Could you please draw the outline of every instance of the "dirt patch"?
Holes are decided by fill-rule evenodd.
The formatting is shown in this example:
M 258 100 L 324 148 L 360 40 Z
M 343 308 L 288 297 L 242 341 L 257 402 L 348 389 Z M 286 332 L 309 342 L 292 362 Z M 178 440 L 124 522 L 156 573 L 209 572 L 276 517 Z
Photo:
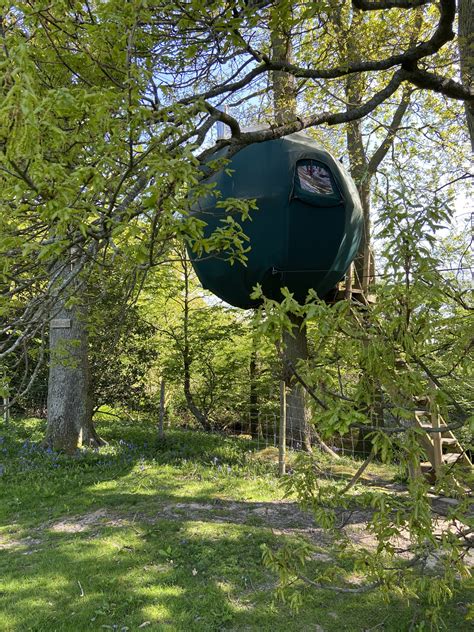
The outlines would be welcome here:
M 87 531 L 98 526 L 103 526 L 122 527 L 130 523 L 130 520 L 121 516 L 109 513 L 105 509 L 101 509 L 81 516 L 72 516 L 59 521 L 43 525 L 43 528 L 46 528 L 55 533 L 79 533 Z
M 0 536 L 0 550 L 13 550 L 11 551 L 19 550 L 23 550 L 24 553 L 31 552 L 31 548 L 36 546 L 41 543 L 41 539 L 30 536 L 23 538 L 18 539 L 12 538 L 5 538 L 4 536 Z
M 0 536 L 0 549 L 30 550 L 42 541 L 37 538 L 46 530 L 55 533 L 73 534 L 89 532 L 94 533 L 98 529 L 106 527 L 122 528 L 142 524 L 154 525 L 160 520 L 230 523 L 268 528 L 277 536 L 303 536 L 324 550 L 315 554 L 314 559 L 324 563 L 332 560 L 329 549 L 333 543 L 333 536 L 317 525 L 311 515 L 302 511 L 293 501 L 242 502 L 217 499 L 215 501 L 199 502 L 195 501 L 157 504 L 154 508 L 145 513 L 123 514 L 100 509 L 81 515 L 72 516 L 44 524 L 35 530 L 35 537 L 17 539 Z M 372 551 L 376 549 L 378 543 L 375 537 L 367 528 L 371 515 L 370 511 L 359 510 L 348 513 L 343 511 L 339 517 L 341 524 L 340 529 L 354 546 Z M 398 550 L 403 551 L 403 557 L 411 555 L 406 552 L 410 544 L 408 533 L 403 533 L 392 542 Z M 438 529 L 448 527 L 441 517 L 438 521 Z
M 314 527 L 315 523 L 310 515 L 301 511 L 296 503 L 287 501 L 249 502 L 226 501 L 219 499 L 212 503 L 199 503 L 195 502 L 183 503 L 169 503 L 161 507 L 155 517 L 159 518 L 162 514 L 170 518 L 182 519 L 184 513 L 187 520 L 221 522 L 231 522 L 239 524 L 260 524 L 267 527 L 278 529 L 300 529 Z M 147 522 L 151 516 L 139 516 Z
M 62 533 L 77 533 L 87 531 L 91 526 L 95 526 L 102 523 L 107 514 L 106 510 L 97 510 L 97 511 L 81 516 L 77 516 L 66 518 L 49 525 L 49 530 L 53 532 Z

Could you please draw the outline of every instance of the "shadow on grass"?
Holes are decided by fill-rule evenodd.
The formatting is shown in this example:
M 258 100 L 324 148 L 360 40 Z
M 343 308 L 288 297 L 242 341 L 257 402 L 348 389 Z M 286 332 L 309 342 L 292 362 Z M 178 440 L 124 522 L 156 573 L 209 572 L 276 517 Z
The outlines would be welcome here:
M 327 591 L 313 591 L 298 614 L 292 613 L 286 604 L 272 604 L 274 577 L 261 566 L 261 544 L 275 545 L 282 541 L 267 529 L 235 524 L 211 524 L 192 520 L 172 521 L 161 519 L 152 525 L 139 519 L 127 524 L 91 528 L 75 534 L 50 531 L 24 555 L 11 551 L 3 552 L 1 582 L 3 607 L 0 616 L 0 628 L 5 631 L 33 630 L 37 631 L 136 630 L 143 626 L 151 630 L 207 631 L 230 630 L 323 630 L 330 632 L 345 630 L 357 632 L 373 628 L 401 632 L 409 629 L 415 610 L 397 599 L 389 606 L 380 604 L 380 594 L 336 595 Z M 450 612 L 451 629 L 464 630 L 462 612 Z
M 273 603 L 274 576 L 261 566 L 261 544 L 277 545 L 287 538 L 299 537 L 291 529 L 312 529 L 312 521 L 298 510 L 296 504 L 239 500 L 230 493 L 239 484 L 263 485 L 265 475 L 272 474 L 274 466 L 249 460 L 258 447 L 245 440 L 229 439 L 216 435 L 173 431 L 161 443 L 150 433 L 150 426 L 102 422 L 100 430 L 111 445 L 97 453 L 88 450 L 71 459 L 36 449 L 34 441 L 40 438 L 41 427 L 27 422 L 5 438 L 0 448 L 5 470 L 0 480 L 5 547 L 0 552 L 0 590 L 2 599 L 0 630 L 7 632 L 27 631 L 140 630 L 215 631 L 219 630 L 360 631 L 375 628 L 397 632 L 410 629 L 415 609 L 400 601 L 381 607 L 379 593 L 352 596 L 313 590 L 297 616 L 285 604 Z M 462 610 L 454 607 L 449 612 L 451 629 L 466 630 Z M 218 498 L 224 488 L 228 498 Z
M 85 503 L 82 494 L 110 481 L 124 480 L 131 471 L 138 470 L 136 478 L 139 484 L 141 470 L 151 467 L 162 476 L 156 481 L 162 493 L 171 493 L 181 486 L 176 481 L 176 467 L 183 476 L 200 481 L 211 467 L 217 477 L 223 473 L 223 469 L 236 471 L 245 468 L 248 475 L 250 467 L 255 475 L 274 470 L 273 464 L 249 463 L 249 455 L 259 448 L 245 439 L 241 440 L 203 433 L 176 430 L 168 432 L 166 438 L 160 441 L 149 424 L 101 421 L 98 430 L 110 444 L 99 451 L 89 450 L 78 451 L 76 456 L 70 457 L 41 449 L 40 444 L 44 429 L 44 422 L 33 419 L 15 421 L 9 431 L 0 431 L 0 494 L 5 500 L 0 507 L 0 519 L 31 524 L 36 518 L 36 512 L 42 513 L 47 508 L 49 517 L 71 510 L 71 499 L 80 508 Z M 139 491 L 135 483 L 127 482 L 128 493 Z

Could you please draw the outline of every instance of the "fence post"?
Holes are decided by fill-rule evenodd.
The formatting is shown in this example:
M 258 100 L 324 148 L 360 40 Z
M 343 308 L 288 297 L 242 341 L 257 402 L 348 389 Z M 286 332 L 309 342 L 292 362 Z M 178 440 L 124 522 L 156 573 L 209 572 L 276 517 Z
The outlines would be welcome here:
M 345 289 L 345 299 L 347 300 L 351 300 L 352 296 L 353 276 L 354 265 L 355 264 L 351 263 L 347 272 L 346 275 L 345 284 L 346 282 Z
M 162 377 L 160 388 L 160 399 L 159 418 L 159 422 L 158 433 L 159 439 L 164 439 L 164 427 L 165 405 L 165 381 Z
M 411 457 L 408 463 L 409 476 L 410 480 L 415 480 L 421 477 L 422 473 L 420 462 L 418 457 L 415 458 Z
M 283 476 L 286 471 L 286 418 L 287 414 L 286 397 L 286 386 L 284 380 L 280 380 L 280 413 L 279 436 L 279 476 Z
M 9 424 L 10 418 L 10 404 L 9 397 L 4 395 L 3 400 L 3 420 L 6 426 L 10 425 Z

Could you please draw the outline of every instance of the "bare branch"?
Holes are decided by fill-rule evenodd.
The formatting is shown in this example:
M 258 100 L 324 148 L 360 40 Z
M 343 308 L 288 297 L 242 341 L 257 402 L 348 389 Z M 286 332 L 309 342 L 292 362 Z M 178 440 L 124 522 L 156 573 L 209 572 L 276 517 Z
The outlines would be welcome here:
M 438 24 L 431 38 L 423 43 L 413 46 L 405 51 L 381 60 L 357 61 L 346 65 L 327 69 L 314 69 L 304 68 L 279 60 L 266 60 L 267 70 L 278 70 L 288 72 L 296 77 L 303 77 L 317 79 L 334 79 L 354 73 L 387 70 L 396 66 L 409 63 L 415 63 L 423 58 L 434 54 L 455 37 L 453 30 L 456 9 L 455 0 L 441 0 L 439 7 L 440 15 Z
M 431 4 L 432 0 L 351 0 L 354 8 L 365 11 L 385 10 L 393 8 L 411 9 L 429 4 Z
M 289 123 L 251 132 L 242 132 L 239 137 L 220 140 L 212 147 L 199 154 L 200 161 L 204 162 L 217 150 L 230 145 L 229 157 L 234 154 L 248 144 L 276 139 L 303 130 L 307 128 L 324 124 L 333 125 L 344 123 L 364 117 L 396 92 L 405 77 L 404 71 L 398 70 L 388 84 L 365 103 L 338 113 L 325 112 L 304 118 L 299 118 Z
M 405 71 L 406 80 L 419 88 L 431 90 L 442 94 L 453 99 L 474 103 L 474 92 L 460 83 L 437 74 L 419 69 L 416 64 L 408 63 L 403 63 L 402 67 Z
M 367 168 L 369 174 L 374 175 L 393 143 L 394 139 L 409 105 L 411 94 L 411 90 L 406 89 L 403 93 L 400 103 L 395 112 L 388 129 L 387 135 L 381 144 L 371 157 L 368 163 Z

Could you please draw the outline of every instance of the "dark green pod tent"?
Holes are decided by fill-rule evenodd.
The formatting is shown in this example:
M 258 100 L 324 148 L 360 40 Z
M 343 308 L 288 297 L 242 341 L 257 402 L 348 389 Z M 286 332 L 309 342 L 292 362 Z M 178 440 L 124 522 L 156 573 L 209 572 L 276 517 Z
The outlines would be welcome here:
M 362 209 L 355 184 L 342 165 L 315 141 L 303 134 L 298 133 L 279 139 L 249 145 L 234 155 L 226 167 L 211 177 L 223 199 L 231 198 L 256 199 L 258 210 L 251 211 L 251 218 L 240 223 L 249 240 L 250 250 L 246 264 L 230 263 L 218 255 L 198 258 L 190 252 L 194 267 L 203 286 L 228 303 L 241 308 L 255 307 L 259 302 L 250 298 L 253 288 L 260 282 L 265 296 L 278 300 L 282 298 L 280 288 L 287 286 L 299 302 L 304 302 L 310 287 L 322 298 L 342 279 L 357 251 L 363 226 Z M 216 197 L 207 195 L 196 206 L 193 213 L 207 223 L 206 235 L 220 226 L 226 212 L 216 207 Z

